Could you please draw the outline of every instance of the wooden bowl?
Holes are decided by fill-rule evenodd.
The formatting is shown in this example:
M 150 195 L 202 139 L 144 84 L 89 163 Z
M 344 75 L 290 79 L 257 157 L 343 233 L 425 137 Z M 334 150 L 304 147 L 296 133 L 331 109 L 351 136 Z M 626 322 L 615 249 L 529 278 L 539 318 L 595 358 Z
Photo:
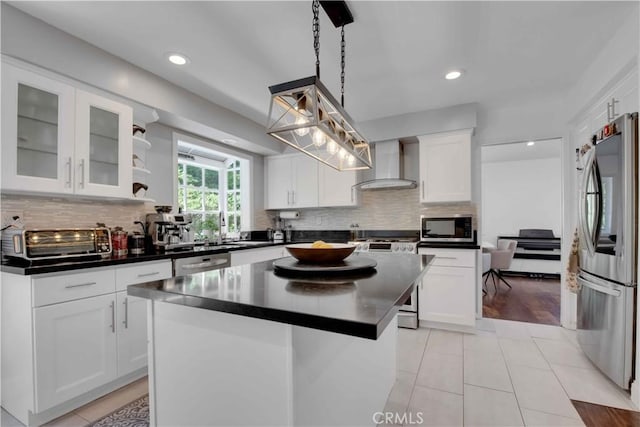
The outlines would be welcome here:
M 355 245 L 332 243 L 333 248 L 313 248 L 311 243 L 302 243 L 300 244 L 292 244 L 286 246 L 287 251 L 300 262 L 311 264 L 328 264 L 340 262 L 350 255 L 356 249 Z

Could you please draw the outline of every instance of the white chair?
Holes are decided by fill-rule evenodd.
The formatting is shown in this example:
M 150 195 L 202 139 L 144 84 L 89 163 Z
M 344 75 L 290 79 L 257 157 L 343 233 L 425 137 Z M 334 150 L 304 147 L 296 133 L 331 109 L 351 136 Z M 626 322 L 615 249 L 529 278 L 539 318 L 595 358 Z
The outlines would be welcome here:
M 517 246 L 517 240 L 499 239 L 498 244 L 496 249 L 490 249 L 491 259 L 490 268 L 488 272 L 482 275 L 486 274 L 485 285 L 487 280 L 491 276 L 497 293 L 497 285 L 496 280 L 504 282 L 509 288 L 513 288 L 505 279 L 501 272 L 501 270 L 509 269 Z

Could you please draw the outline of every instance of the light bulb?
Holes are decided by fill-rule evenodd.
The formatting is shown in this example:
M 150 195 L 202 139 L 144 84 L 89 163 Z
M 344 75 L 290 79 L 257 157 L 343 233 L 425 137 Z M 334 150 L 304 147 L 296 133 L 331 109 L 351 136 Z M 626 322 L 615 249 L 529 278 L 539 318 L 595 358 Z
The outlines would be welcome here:
M 349 154 L 347 158 L 347 161 L 349 166 L 353 166 L 355 163 L 355 157 L 353 155 Z
M 299 114 L 295 121 L 296 126 L 297 125 L 303 125 L 307 123 L 308 123 L 308 121 L 304 116 L 300 115 Z M 297 135 L 302 136 L 304 136 L 308 134 L 309 130 L 309 128 L 305 127 L 303 128 L 295 129 L 294 131 Z
M 313 143 L 318 147 L 320 147 L 325 144 L 326 140 L 324 133 L 319 129 L 316 128 L 313 133 L 312 138 Z
M 338 152 L 339 156 L 340 159 L 344 159 L 346 158 L 348 153 L 347 152 L 345 149 L 341 148 L 340 147 L 339 154 Z
M 338 151 L 338 146 L 336 142 L 331 139 L 329 139 L 327 146 L 327 151 L 331 154 L 333 155 L 334 154 Z

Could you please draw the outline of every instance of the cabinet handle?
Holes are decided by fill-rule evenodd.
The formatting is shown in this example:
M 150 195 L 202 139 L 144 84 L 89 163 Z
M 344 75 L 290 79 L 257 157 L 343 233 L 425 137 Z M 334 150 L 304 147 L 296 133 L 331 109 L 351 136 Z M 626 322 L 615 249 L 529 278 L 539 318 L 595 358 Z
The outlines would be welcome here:
M 138 277 L 139 278 L 151 276 L 159 274 L 160 273 L 156 271 L 156 272 L 145 273 L 143 274 L 138 274 L 137 278 Z
M 85 182 L 85 160 L 84 158 L 80 160 L 80 166 L 81 170 L 80 179 L 80 185 L 83 189 L 84 188 Z
M 97 283 L 95 282 L 88 282 L 86 283 L 77 284 L 71 285 L 67 285 L 64 287 L 68 289 L 73 288 L 87 286 L 95 285 Z
M 354 200 L 354 190 L 352 186 L 351 191 L 351 201 L 353 204 Z
M 611 105 L 608 101 L 607 106 L 607 122 L 610 122 L 611 120 Z
M 115 305 L 114 301 L 111 301 L 110 305 L 112 317 L 112 321 L 111 325 L 112 333 L 115 333 Z
M 290 204 L 290 191 L 287 191 L 287 206 L 291 205 Z
M 295 205 L 295 191 L 291 191 L 292 195 L 292 205 Z
M 421 189 L 422 199 L 426 198 L 425 197 L 424 192 L 424 180 L 422 180 L 421 183 Z
M 68 157 L 66 164 L 67 168 L 68 176 L 66 183 L 67 187 L 71 187 L 71 183 L 72 167 L 72 161 L 71 157 Z
M 610 121 L 615 119 L 615 117 L 619 114 L 616 114 L 615 109 L 615 104 L 619 102 L 619 101 L 614 98 L 612 98 L 611 103 L 611 117 Z
M 446 259 L 455 260 L 457 259 L 457 257 L 453 257 L 441 256 L 436 255 L 436 258 L 442 259 Z
M 125 315 L 123 323 L 126 330 L 127 328 L 128 330 L 128 299 L 126 296 L 123 303 L 124 304 L 125 310 Z

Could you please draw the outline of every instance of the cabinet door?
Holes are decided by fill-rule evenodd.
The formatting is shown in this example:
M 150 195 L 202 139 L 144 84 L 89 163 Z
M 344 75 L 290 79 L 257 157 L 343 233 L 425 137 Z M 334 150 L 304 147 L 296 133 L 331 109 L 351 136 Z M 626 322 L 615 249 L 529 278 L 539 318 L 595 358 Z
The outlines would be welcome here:
M 432 135 L 420 136 L 420 199 L 421 203 L 471 201 L 471 131 L 465 131 L 442 135 Z
M 72 159 L 73 155 L 74 127 L 74 91 L 72 87 L 37 74 L 2 63 L 2 189 L 62 193 L 73 193 Z
M 126 105 L 109 100 L 96 95 L 77 90 L 76 95 L 76 143 L 75 147 L 76 171 L 75 193 L 109 197 L 128 198 L 132 197 L 132 109 Z
M 431 266 L 423 279 L 419 289 L 419 320 L 431 321 L 458 325 L 475 326 L 475 268 Z
M 315 158 L 305 155 L 291 157 L 293 174 L 292 199 L 291 207 L 299 208 L 308 207 L 318 207 L 318 162 Z
M 123 376 L 136 370 L 147 366 L 147 350 L 148 346 L 147 337 L 147 300 L 127 295 L 126 291 L 117 293 L 117 311 L 116 319 L 117 323 L 118 365 L 118 376 Z
M 356 171 L 338 171 L 324 164 L 318 163 L 318 207 L 353 206 L 357 205 L 356 196 L 356 191 L 352 188 L 356 183 Z
M 36 412 L 40 412 L 78 396 L 115 379 L 117 374 L 116 359 L 116 329 L 115 318 L 116 302 L 113 294 L 62 303 L 34 309 L 35 341 L 35 370 Z
M 265 207 L 267 209 L 278 209 L 291 207 L 292 178 L 291 161 L 290 157 L 266 157 L 266 170 L 267 192 Z

